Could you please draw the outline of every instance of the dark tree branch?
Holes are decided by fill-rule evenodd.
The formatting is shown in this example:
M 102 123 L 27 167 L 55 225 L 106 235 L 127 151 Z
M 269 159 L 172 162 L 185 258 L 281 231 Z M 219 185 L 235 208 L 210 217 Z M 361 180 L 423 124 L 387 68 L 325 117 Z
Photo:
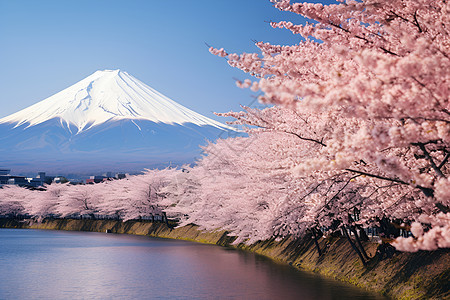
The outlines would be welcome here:
M 344 185 L 344 186 L 340 188 L 330 200 L 327 201 L 323 207 L 329 209 L 329 206 L 330 202 L 337 198 L 337 197 L 348 185 L 352 180 L 362 175 L 356 175 L 347 180 L 347 181 Z
M 346 29 L 339 25 L 337 25 L 331 22 L 329 22 L 329 26 L 330 25 L 333 27 L 340 29 L 349 34 L 353 34 L 347 29 Z M 352 35 L 356 38 L 365 41 L 366 43 L 373 44 L 373 42 L 366 38 L 358 35 Z M 382 50 L 386 53 L 395 56 L 399 56 L 399 55 L 383 47 L 377 47 Z
M 291 134 L 296 136 L 300 139 L 305 141 L 309 141 L 314 142 L 324 147 L 328 146 L 327 145 L 323 143 L 323 137 L 320 141 L 318 140 L 307 138 L 300 136 L 300 135 L 293 132 L 285 131 L 281 131 L 287 133 L 287 134 Z
M 263 129 L 275 131 L 282 132 L 293 135 L 304 141 L 309 141 L 314 142 L 324 147 L 326 147 L 326 143 L 323 143 L 323 137 L 320 141 L 318 140 L 304 137 L 296 133 L 288 131 L 276 129 L 275 127 L 270 125 L 271 123 L 268 121 L 263 119 L 261 115 L 257 115 L 247 110 L 247 113 L 254 115 L 257 118 L 265 124 L 266 125 L 261 125 L 251 122 L 246 122 L 250 125 L 256 126 L 261 128 Z M 238 120 L 241 119 L 240 117 Z
M 441 105 L 439 100 L 435 95 L 425 84 L 418 80 L 415 76 L 411 76 L 411 77 L 413 80 L 427 91 L 429 92 L 432 97 L 437 103 L 437 104 L 440 108 Z M 443 111 L 445 112 L 445 108 Z
M 413 143 L 413 145 L 418 146 L 424 154 L 425 158 L 429 161 L 431 166 L 437 175 L 437 176 L 441 178 L 445 178 L 444 174 L 442 172 L 438 166 L 437 167 L 433 159 L 427 150 L 424 143 Z
M 435 203 L 435 206 L 441 211 L 445 213 L 450 213 L 450 209 L 449 207 L 444 205 L 444 204 L 437 202 L 439 203 Z
M 400 184 L 393 183 L 391 184 L 390 184 L 382 186 L 377 186 L 375 187 L 373 192 L 366 197 L 369 198 L 380 190 L 382 189 L 386 189 L 397 186 Z M 385 193 L 384 191 L 383 194 Z
M 378 47 L 386 53 L 394 56 L 401 56 L 391 51 L 386 49 L 387 48 L 382 47 Z
M 420 33 L 424 32 L 423 31 L 418 21 L 417 16 L 417 11 L 416 11 L 413 16 L 414 20 L 415 21 L 411 21 L 404 17 L 398 14 L 392 10 L 389 11 L 396 17 L 408 23 L 410 23 L 417 27 L 419 32 Z
M 414 23 L 418 28 L 420 33 L 424 32 L 423 31 L 418 21 L 417 16 L 417 10 L 414 14 Z
M 450 153 L 447 153 L 447 154 L 444 159 L 437 167 L 440 169 L 446 164 L 450 157 Z
M 413 23 L 409 21 L 409 20 L 398 14 L 392 10 L 389 11 L 396 17 L 399 18 L 404 21 L 408 23 Z
M 399 179 L 386 177 L 379 175 L 369 173 L 362 171 L 351 169 L 344 169 L 347 171 L 355 173 L 362 175 L 388 181 L 400 183 L 405 185 L 409 185 L 409 184 Z
M 448 120 L 436 118 L 432 118 L 418 117 L 404 117 L 404 119 L 409 119 L 415 122 L 417 122 L 416 120 L 433 121 L 443 122 L 446 123 L 450 123 L 450 121 Z
M 300 202 L 317 190 L 325 181 L 321 181 L 323 182 L 320 182 L 313 188 L 307 193 L 299 199 Z M 297 210 L 304 207 L 300 206 L 298 206 L 293 208 L 289 211 L 285 213 L 287 214 L 284 215 L 288 215 L 296 210 Z
M 370 177 L 388 181 L 395 182 L 405 185 L 411 185 L 399 179 L 385 177 L 383 176 L 372 174 L 366 172 L 350 169 L 345 169 L 345 170 Z M 421 185 L 417 185 L 413 187 L 415 187 L 422 191 L 425 196 L 430 197 L 434 197 L 434 190 L 430 188 L 419 186 Z M 435 204 L 436 208 L 445 213 L 446 213 L 450 212 L 450 208 L 441 203 L 437 202 Z

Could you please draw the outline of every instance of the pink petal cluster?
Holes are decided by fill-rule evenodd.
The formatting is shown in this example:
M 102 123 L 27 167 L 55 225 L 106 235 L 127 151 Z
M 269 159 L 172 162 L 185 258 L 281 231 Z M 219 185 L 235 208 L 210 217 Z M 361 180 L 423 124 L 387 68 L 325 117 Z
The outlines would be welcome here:
M 308 211 L 309 217 L 324 226 L 325 217 L 320 217 L 320 202 L 325 202 L 329 214 L 345 223 L 345 214 L 357 207 L 366 223 L 380 218 L 399 219 L 415 225 L 423 215 L 431 217 L 450 211 L 450 172 L 449 168 L 450 140 L 450 4 L 445 1 L 432 0 L 410 1 L 404 0 L 382 1 L 377 0 L 349 1 L 334 5 L 292 3 L 284 1 L 274 1 L 275 8 L 299 14 L 316 22 L 300 25 L 284 21 L 270 23 L 273 28 L 285 28 L 304 39 L 296 45 L 283 46 L 260 42 L 256 43 L 261 52 L 259 56 L 228 54 L 228 63 L 254 75 L 259 81 L 251 84 L 252 89 L 262 90 L 261 102 L 277 105 L 262 112 L 249 109 L 245 112 L 223 114 L 237 118 L 236 123 L 260 127 L 259 131 L 296 136 L 301 140 L 293 159 L 292 175 L 312 184 L 322 185 L 334 175 L 354 180 L 338 191 L 339 200 L 320 193 L 310 193 L 308 197 L 317 205 L 314 217 Z M 418 249 L 432 249 L 430 240 L 435 240 L 436 247 L 447 247 L 448 227 L 431 223 L 421 236 L 429 245 Z M 329 201 L 341 203 L 333 210 Z M 238 84 L 242 87 L 250 87 L 250 81 Z M 319 124 L 328 124 L 321 130 L 316 129 Z M 301 122 L 315 117 L 315 122 Z M 408 239 L 419 242 L 419 237 Z
M 417 222 L 412 223 L 411 228 L 414 237 L 402 238 L 397 238 L 393 244 L 398 250 L 402 251 L 415 252 L 421 250 L 425 250 L 429 251 L 436 250 L 439 248 L 450 248 L 450 213 L 445 214 L 441 213 L 433 217 L 426 216 L 425 222 L 433 226 L 428 231 L 424 231 L 421 223 Z

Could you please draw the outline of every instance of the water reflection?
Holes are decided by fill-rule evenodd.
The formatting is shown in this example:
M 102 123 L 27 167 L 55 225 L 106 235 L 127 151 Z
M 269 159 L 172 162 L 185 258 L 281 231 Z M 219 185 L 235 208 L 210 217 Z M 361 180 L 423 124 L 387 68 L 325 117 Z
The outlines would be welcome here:
M 94 233 L 0 229 L 0 299 L 107 299 L 111 298 L 132 299 L 384 299 L 380 296 L 375 295 L 332 281 L 298 271 L 288 266 L 276 264 L 263 257 L 244 252 L 213 246 L 187 242 L 134 236 Z

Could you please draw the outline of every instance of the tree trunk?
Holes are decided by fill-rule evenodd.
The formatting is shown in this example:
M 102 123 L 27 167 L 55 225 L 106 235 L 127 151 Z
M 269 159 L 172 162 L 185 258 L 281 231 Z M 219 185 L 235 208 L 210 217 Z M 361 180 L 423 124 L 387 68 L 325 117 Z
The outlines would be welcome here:
M 361 235 L 360 233 L 360 239 L 361 241 L 365 241 L 365 242 L 369 241 L 369 238 L 366 232 L 362 227 L 360 230 Z
M 321 252 L 320 246 L 318 242 L 318 240 L 315 228 L 311 228 L 311 230 L 314 242 L 319 255 L 320 257 L 322 254 L 322 250 Z
M 358 248 L 353 242 L 350 237 L 345 226 L 343 226 L 343 232 L 354 251 L 357 253 L 360 259 L 364 266 L 366 266 L 366 262 L 361 252 Z
M 167 217 L 166 212 L 163 212 L 163 220 L 168 227 L 169 227 L 169 225 Z
M 353 232 L 354 235 L 358 246 L 359 246 L 361 252 L 365 259 L 369 260 L 370 259 L 367 254 L 365 250 L 363 245 L 362 245 L 360 237 L 357 232 L 355 224 L 351 226 L 348 226 L 351 232 Z M 349 213 L 349 219 L 351 222 L 355 222 L 354 221 L 351 215 Z M 364 236 L 365 234 L 364 230 L 360 229 L 361 234 L 363 232 L 364 232 Z M 356 208 L 355 210 L 355 216 L 356 214 Z
M 354 226 L 349 226 L 350 230 L 352 231 L 355 236 L 356 241 L 361 251 L 361 252 L 365 259 L 369 260 L 370 259 L 367 254 L 361 242 L 356 230 Z

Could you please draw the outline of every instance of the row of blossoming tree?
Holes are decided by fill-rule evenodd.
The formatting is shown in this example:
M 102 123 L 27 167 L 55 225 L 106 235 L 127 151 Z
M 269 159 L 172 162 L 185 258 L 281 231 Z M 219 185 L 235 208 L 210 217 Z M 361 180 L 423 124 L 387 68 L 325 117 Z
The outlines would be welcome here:
M 157 206 L 160 190 L 181 170 L 173 169 L 149 170 L 142 175 L 130 176 L 122 180 L 107 181 L 99 184 L 74 185 L 68 184 L 51 184 L 40 190 L 32 190 L 16 186 L 4 186 L 0 191 L 0 216 L 21 217 L 27 216 L 41 220 L 48 217 L 68 218 L 111 219 L 116 219 L 125 221 L 139 219 L 162 220 L 164 215 L 163 211 Z
M 263 92 L 260 101 L 275 105 L 262 111 L 247 109 L 243 112 L 224 114 L 236 118 L 239 124 L 256 126 L 258 131 L 271 135 L 270 141 L 257 147 L 267 147 L 276 152 L 272 167 L 275 172 L 285 169 L 296 180 L 294 184 L 299 190 L 281 215 L 287 219 L 280 229 L 296 232 L 299 228 L 288 228 L 306 222 L 305 228 L 340 226 L 344 228 L 388 220 L 409 224 L 415 238 L 397 239 L 395 246 L 402 250 L 433 249 L 450 246 L 450 183 L 448 162 L 450 155 L 450 51 L 450 4 L 444 0 L 394 1 L 367 0 L 363 1 L 348 1 L 333 5 L 289 3 L 289 1 L 274 1 L 277 8 L 304 16 L 315 21 L 311 24 L 297 25 L 287 22 L 270 23 L 275 28 L 285 28 L 302 37 L 302 42 L 292 46 L 279 46 L 260 42 L 256 44 L 263 54 L 231 54 L 222 49 L 209 49 L 212 53 L 228 59 L 229 64 L 253 75 L 257 80 L 240 82 L 240 86 Z M 356 208 L 362 217 L 357 221 L 351 215 Z
M 194 223 L 207 230 L 224 229 L 237 237 L 236 242 L 253 242 L 270 238 L 299 237 L 309 234 L 317 241 L 325 233 L 339 232 L 346 237 L 363 262 L 368 259 L 360 240 L 364 238 L 364 228 L 376 227 L 387 237 L 397 237 L 399 230 L 392 230 L 393 225 L 412 232 L 413 237 L 398 237 L 393 243 L 397 249 L 407 251 L 430 250 L 450 247 L 450 103 L 450 4 L 442 0 L 369 0 L 353 1 L 332 5 L 290 3 L 286 1 L 273 2 L 277 8 L 304 16 L 315 22 L 305 25 L 295 25 L 289 22 L 270 23 L 275 28 L 285 28 L 302 37 L 300 44 L 289 46 L 279 46 L 261 42 L 255 43 L 262 54 L 233 54 L 221 49 L 210 48 L 211 53 L 227 58 L 229 64 L 251 74 L 255 79 L 238 82 L 239 86 L 261 92 L 260 101 L 272 105 L 262 110 L 243 107 L 243 112 L 230 112 L 222 115 L 235 118 L 235 123 L 243 126 L 250 136 L 219 140 L 204 148 L 204 156 L 196 164 L 181 171 L 176 169 L 155 170 L 123 180 L 83 186 L 51 185 L 44 191 L 33 191 L 17 188 L 0 189 L 0 214 L 13 211 L 43 217 L 51 215 L 65 217 L 83 214 L 114 216 L 122 220 L 135 219 L 162 213 L 160 209 L 181 219 L 180 225 Z

